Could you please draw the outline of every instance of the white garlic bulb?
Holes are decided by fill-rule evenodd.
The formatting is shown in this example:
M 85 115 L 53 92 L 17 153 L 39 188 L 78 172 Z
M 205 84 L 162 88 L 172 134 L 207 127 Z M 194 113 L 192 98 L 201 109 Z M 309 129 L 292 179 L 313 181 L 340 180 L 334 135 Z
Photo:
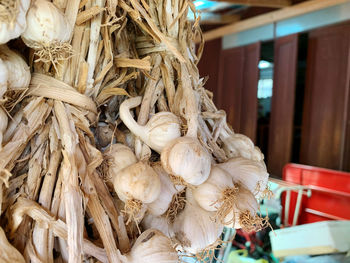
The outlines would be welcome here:
M 129 254 L 122 258 L 123 263 L 177 263 L 179 259 L 177 252 L 173 247 L 170 239 L 158 230 L 150 229 L 143 232 L 138 238 L 132 248 Z
M 253 194 L 243 186 L 238 186 L 237 199 L 233 208 L 229 215 L 228 213 L 225 219 L 226 225 L 228 227 L 239 229 L 242 228 L 246 231 L 249 232 L 253 230 L 259 230 L 266 225 L 267 221 L 260 217 L 257 213 L 259 210 L 259 205 Z
M 223 143 L 223 149 L 225 152 L 228 158 L 238 157 L 242 157 L 248 159 L 260 162 L 263 162 L 264 158 L 264 156 L 261 152 L 259 148 L 255 146 L 254 145 L 250 138 L 242 134 L 233 134 L 235 133 L 230 134 L 228 133 L 223 129 L 221 133 L 220 137 Z
M 26 30 L 22 33 L 22 38 L 26 45 L 34 49 L 39 49 L 60 43 L 66 42 L 70 39 L 71 33 L 70 27 L 68 21 L 65 16 L 63 12 L 56 7 L 52 2 L 45 0 L 35 0 L 30 7 L 27 14 L 27 25 Z
M 10 40 L 18 37 L 22 34 L 26 27 L 26 14 L 28 9 L 30 5 L 30 0 L 0 0 L 0 12 L 1 16 L 0 21 L 0 44 L 6 43 Z
M 152 166 L 158 175 L 160 179 L 161 185 L 161 191 L 159 197 L 153 202 L 148 205 L 148 212 L 155 216 L 159 216 L 165 213 L 169 207 L 172 201 L 174 195 L 183 190 L 185 186 L 179 185 L 174 185 L 169 176 L 165 171 L 161 165 L 160 163 L 156 163 Z
M 21 89 L 26 89 L 29 85 L 31 78 L 30 68 L 21 56 L 15 52 L 9 49 L 5 44 L 0 47 L 0 57 L 5 65 L 7 69 L 8 73 L 8 89 L 14 90 Z
M 256 198 L 260 198 L 263 196 L 264 192 L 268 185 L 268 179 L 269 175 L 266 170 L 266 167 L 260 162 L 254 161 L 240 157 L 236 158 L 232 158 L 223 163 L 218 164 L 218 167 L 224 170 L 231 175 L 234 181 L 235 182 L 239 183 L 245 187 L 254 194 Z
M 129 199 L 135 199 L 147 204 L 152 202 L 156 200 L 160 193 L 160 180 L 156 172 L 147 164 L 143 162 L 138 162 L 127 167 L 118 172 L 114 178 L 113 184 L 117 194 L 120 199 L 124 202 Z
M 113 179 L 116 174 L 121 170 L 130 165 L 134 164 L 138 161 L 134 153 L 129 147 L 119 143 L 115 144 L 113 144 L 105 150 L 104 154 L 104 158 L 107 160 L 108 166 L 108 170 L 109 178 Z
M 167 173 L 180 177 L 185 181 L 190 184 L 195 185 L 199 185 L 206 181 L 209 176 L 210 172 L 211 164 L 211 157 L 209 154 L 202 146 L 196 138 L 185 136 L 176 139 L 169 143 L 163 150 L 161 154 L 161 160 L 163 167 Z
M 235 206 L 236 202 L 241 202 L 237 197 L 238 189 L 235 185 L 231 176 L 225 171 L 216 166 L 213 166 L 209 177 L 207 181 L 192 190 L 194 198 L 201 208 L 211 212 L 216 212 L 215 217 L 212 219 L 225 225 L 230 224 L 231 220 L 227 221 L 227 216 L 231 213 Z
M 147 212 L 143 219 L 141 224 L 144 229 L 156 229 L 160 231 L 164 234 L 169 237 L 172 237 L 174 234 L 172 227 L 172 223 L 169 223 L 169 221 L 164 215 L 162 216 L 155 216 Z
M 130 130 L 133 133 L 137 136 L 152 149 L 160 153 L 167 144 L 171 141 L 181 136 L 181 126 L 180 121 L 178 117 L 172 113 L 168 112 L 159 112 L 155 114 L 149 119 L 148 123 L 144 126 L 139 125 L 133 118 L 130 112 L 130 109 L 136 107 L 141 103 L 142 97 L 136 97 L 125 100 L 121 105 L 119 111 L 121 119 L 124 123 Z
M 221 234 L 223 230 L 223 225 L 213 222 L 212 218 L 215 216 L 215 213 L 206 211 L 199 206 L 194 200 L 190 189 L 188 188 L 186 192 L 187 203 L 185 209 L 181 213 L 176 219 L 173 226 L 174 235 L 175 239 L 179 242 L 182 248 L 185 253 L 190 253 L 195 254 L 200 253 L 204 250 L 216 243 Z

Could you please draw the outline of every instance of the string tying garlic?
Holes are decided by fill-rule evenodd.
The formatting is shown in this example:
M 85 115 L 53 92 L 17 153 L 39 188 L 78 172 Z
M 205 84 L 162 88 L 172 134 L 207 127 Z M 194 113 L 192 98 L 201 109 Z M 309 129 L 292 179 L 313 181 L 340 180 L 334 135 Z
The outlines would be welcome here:
M 165 172 L 160 163 L 155 163 L 152 167 L 158 175 L 160 179 L 161 185 L 161 191 L 159 197 L 153 202 L 148 205 L 148 210 L 152 215 L 159 216 L 164 214 L 168 210 L 170 205 L 172 202 L 173 198 L 178 192 L 183 190 L 185 186 L 179 185 L 174 185 L 171 180 L 167 173 Z
M 144 162 L 137 162 L 139 163 L 132 164 L 121 170 L 115 175 L 113 182 L 114 188 L 118 196 L 125 204 L 125 211 L 129 216 L 128 223 L 132 218 L 137 222 L 141 220 L 143 216 L 143 213 L 139 214 L 141 212 L 143 204 L 148 204 L 154 202 L 158 197 L 160 193 L 161 185 L 160 180 L 157 174 L 149 165 Z
M 40 61 L 57 63 L 61 60 L 66 58 L 67 54 L 71 52 L 71 47 L 68 43 L 71 35 L 71 30 L 69 23 L 64 14 L 52 3 L 46 0 L 35 0 L 29 9 L 27 15 L 27 25 L 26 30 L 22 33 L 22 38 L 26 45 L 36 50 L 36 54 L 39 58 Z
M 0 44 L 6 43 L 10 40 L 19 37 L 24 31 L 26 27 L 26 14 L 28 9 L 30 5 L 30 0 L 1 0 L 0 3 Z
M 262 198 L 264 195 L 268 186 L 268 178 L 269 174 L 267 173 L 265 165 L 260 162 L 254 161 L 240 157 L 236 158 L 232 158 L 223 163 L 218 164 L 218 167 L 224 170 L 231 175 L 234 181 L 239 183 L 245 187 L 254 194 L 257 199 Z
M 158 230 L 154 229 L 148 229 L 141 234 L 136 241 L 131 250 L 129 254 L 121 258 L 122 262 L 127 263 L 149 263 L 153 262 L 162 263 L 177 263 L 179 259 L 177 252 L 173 247 L 170 239 Z
M 133 133 L 137 136 L 151 148 L 159 153 L 162 151 L 165 146 L 171 141 L 181 136 L 180 127 L 181 129 L 180 121 L 177 116 L 172 113 L 168 112 L 160 112 L 155 114 L 149 119 L 148 123 L 144 126 L 139 125 L 133 118 L 130 112 L 130 109 L 136 107 L 141 103 L 142 97 L 135 97 L 124 101 L 121 105 L 119 111 L 120 117 L 123 122 L 130 130 Z

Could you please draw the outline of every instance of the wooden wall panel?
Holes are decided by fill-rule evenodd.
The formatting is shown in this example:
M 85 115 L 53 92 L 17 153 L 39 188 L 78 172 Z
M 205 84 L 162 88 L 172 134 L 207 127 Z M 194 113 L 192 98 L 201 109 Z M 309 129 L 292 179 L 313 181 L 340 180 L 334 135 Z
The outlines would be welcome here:
M 243 75 L 244 77 L 244 49 L 245 48 L 241 47 L 231 49 L 222 51 L 221 57 L 220 70 L 219 86 L 218 99 L 218 108 L 224 109 L 226 111 L 228 124 L 229 122 L 235 131 L 240 131 L 241 101 L 241 93 L 244 82 Z
M 296 34 L 281 38 L 280 38 L 275 41 L 274 54 L 274 69 L 273 92 L 271 107 L 271 112 L 269 134 L 269 139 L 268 154 L 267 158 L 268 162 L 268 169 L 270 173 L 277 176 L 281 176 L 283 166 L 291 161 L 292 142 L 293 134 L 294 110 L 296 74 L 298 43 L 298 35 Z
M 202 56 L 198 65 L 199 72 L 201 77 L 205 77 L 208 76 L 209 78 L 205 85 L 205 88 L 213 92 L 214 96 L 214 101 L 217 105 L 218 99 L 218 80 L 219 72 L 220 56 L 222 47 L 222 43 L 221 38 L 206 42 L 204 48 Z
M 259 76 L 259 71 L 258 66 L 260 58 L 260 43 L 256 43 L 245 47 L 244 54 L 245 54 L 244 71 L 244 85 L 242 90 L 241 101 L 241 122 L 240 133 L 244 134 L 251 138 L 255 143 L 256 139 L 257 119 L 258 107 L 257 92 Z
M 219 95 L 218 106 L 226 111 L 227 115 L 227 120 L 232 126 L 235 132 L 242 133 L 248 136 L 254 141 L 256 136 L 257 114 L 257 89 L 259 73 L 258 69 L 258 65 L 260 57 L 260 43 L 256 43 L 248 46 L 239 47 L 222 51 L 221 56 L 219 86 Z
M 306 164 L 334 169 L 343 169 L 346 137 L 346 125 L 348 114 L 349 76 L 350 69 L 349 64 L 350 30 L 350 25 L 339 25 L 312 31 L 309 36 L 309 41 L 306 90 L 304 107 L 301 152 L 301 162 Z

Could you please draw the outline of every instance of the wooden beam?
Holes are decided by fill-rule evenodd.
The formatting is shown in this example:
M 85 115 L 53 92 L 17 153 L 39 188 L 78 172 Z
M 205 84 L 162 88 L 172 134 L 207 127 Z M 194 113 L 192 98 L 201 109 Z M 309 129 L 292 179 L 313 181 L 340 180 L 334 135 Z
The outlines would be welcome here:
M 204 16 L 204 14 L 201 14 L 201 18 L 200 23 L 202 25 L 221 25 L 228 24 L 239 21 L 241 17 L 240 15 L 225 15 L 227 14 L 222 15 L 216 14 L 212 14 Z
M 281 8 L 289 6 L 293 5 L 292 4 L 291 0 L 217 0 L 219 1 L 223 1 L 235 4 L 245 5 L 252 6 L 266 7 Z
M 350 2 L 350 0 L 310 0 L 293 6 L 284 8 L 283 9 L 271 12 L 251 18 L 225 26 L 206 32 L 203 36 L 206 41 L 222 37 L 223 36 L 243 31 L 257 27 L 276 22 L 315 11 L 327 8 L 333 6 L 348 2 Z

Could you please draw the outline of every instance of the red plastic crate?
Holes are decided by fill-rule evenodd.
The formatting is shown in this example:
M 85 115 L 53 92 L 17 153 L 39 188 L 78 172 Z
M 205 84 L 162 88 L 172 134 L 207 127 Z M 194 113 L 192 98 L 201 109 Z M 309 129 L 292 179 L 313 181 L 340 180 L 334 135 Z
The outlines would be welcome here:
M 312 190 L 312 194 L 311 197 L 303 196 L 298 220 L 298 224 L 304 224 L 327 220 L 350 220 L 350 173 L 304 165 L 296 164 L 287 164 L 283 170 L 283 180 L 289 182 L 306 186 Z M 292 224 L 295 207 L 296 203 L 297 193 L 294 191 L 291 195 L 291 199 L 289 211 L 288 224 Z M 281 204 L 285 204 L 283 200 Z

